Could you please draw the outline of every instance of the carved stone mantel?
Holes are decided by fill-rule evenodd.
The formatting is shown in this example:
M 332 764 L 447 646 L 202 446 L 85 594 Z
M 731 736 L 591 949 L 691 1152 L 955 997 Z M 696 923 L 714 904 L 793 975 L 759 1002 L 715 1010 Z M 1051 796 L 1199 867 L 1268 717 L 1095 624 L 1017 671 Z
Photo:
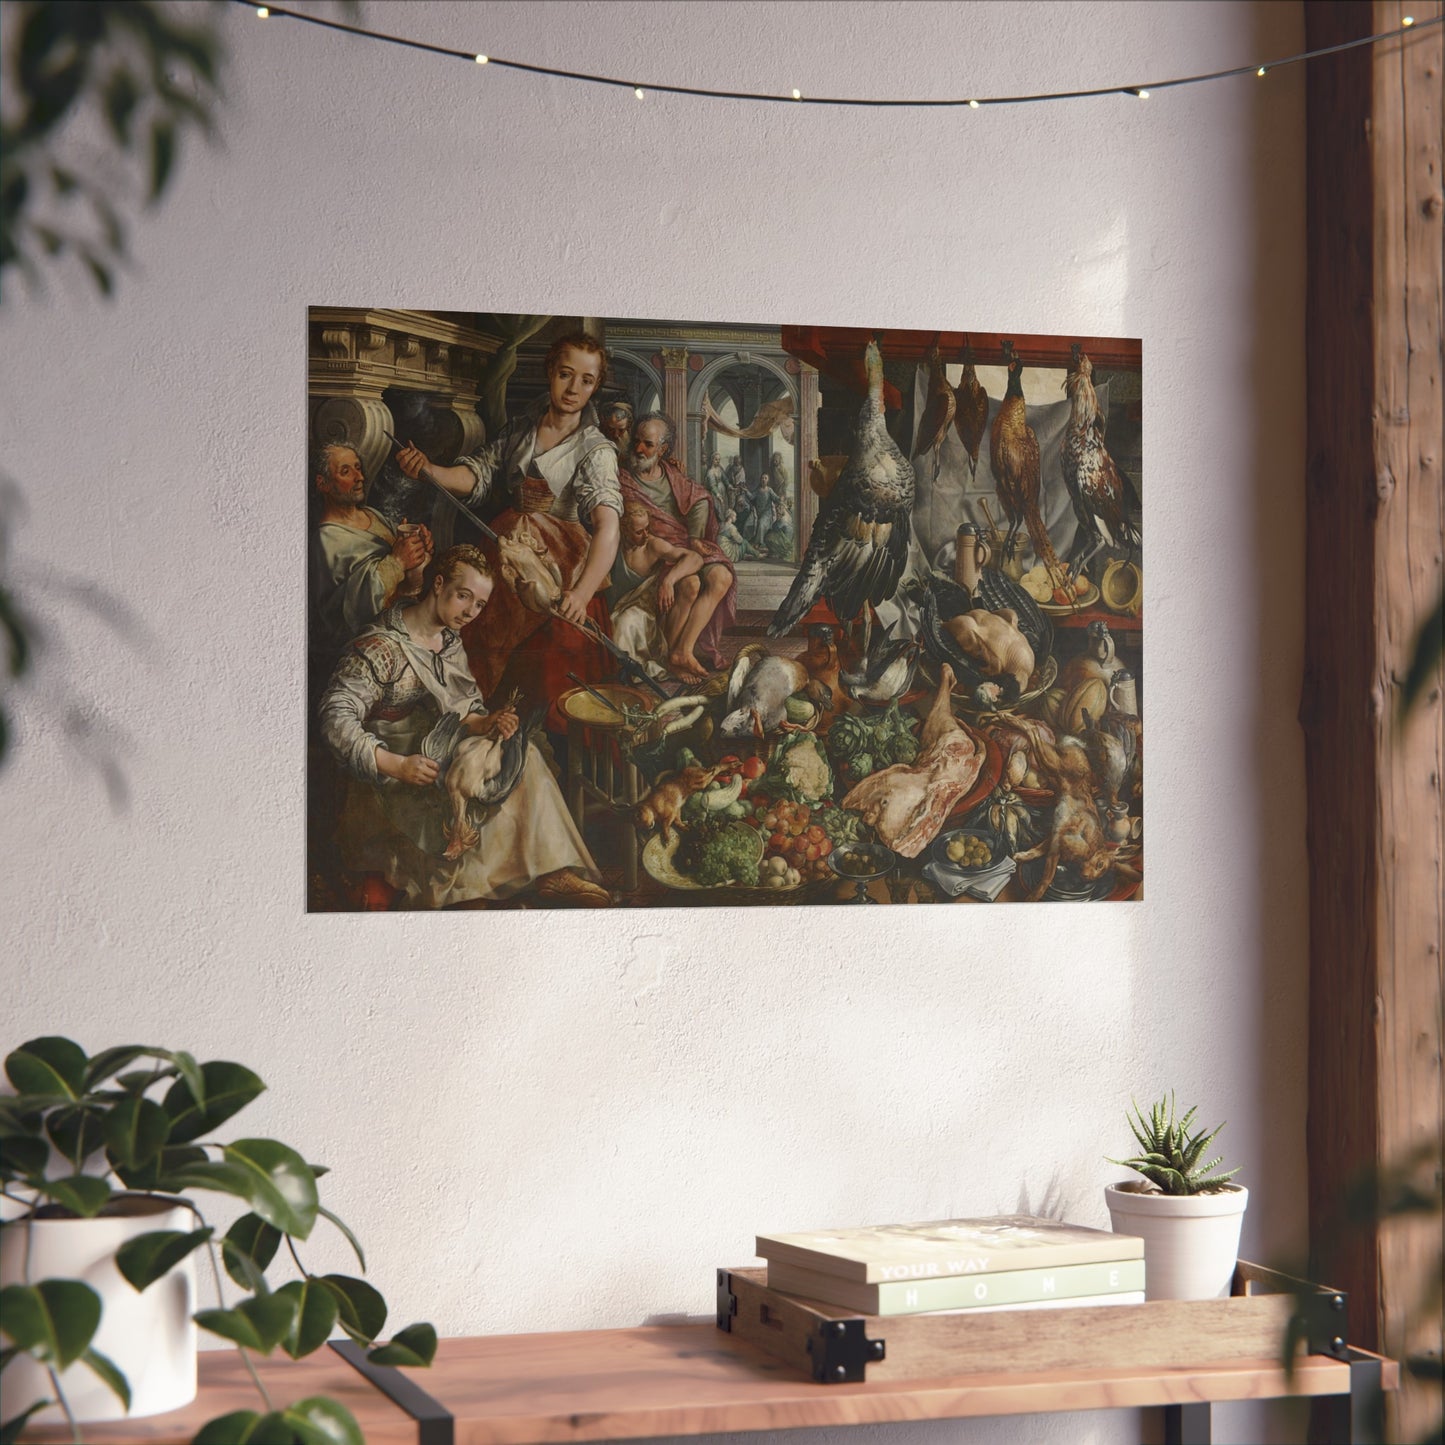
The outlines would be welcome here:
M 381 396 L 385 389 L 399 387 L 435 394 L 448 402 L 462 429 L 463 451 L 473 451 L 484 442 L 484 430 L 476 410 L 481 373 L 502 342 L 496 337 L 425 312 L 382 309 L 315 307 L 308 316 L 308 384 L 310 424 L 315 441 L 343 441 L 356 448 L 369 475 L 375 475 L 391 447 L 385 433 L 393 428 L 393 419 Z

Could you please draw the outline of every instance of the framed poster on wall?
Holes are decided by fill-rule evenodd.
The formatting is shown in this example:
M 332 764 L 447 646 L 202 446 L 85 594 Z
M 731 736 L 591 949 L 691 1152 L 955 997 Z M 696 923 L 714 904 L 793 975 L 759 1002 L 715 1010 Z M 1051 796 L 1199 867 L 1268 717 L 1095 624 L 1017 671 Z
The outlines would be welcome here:
M 1142 387 L 1140 342 L 1106 338 L 316 307 L 308 322 L 308 897 L 311 910 L 1121 901 L 1141 896 L 1143 873 Z

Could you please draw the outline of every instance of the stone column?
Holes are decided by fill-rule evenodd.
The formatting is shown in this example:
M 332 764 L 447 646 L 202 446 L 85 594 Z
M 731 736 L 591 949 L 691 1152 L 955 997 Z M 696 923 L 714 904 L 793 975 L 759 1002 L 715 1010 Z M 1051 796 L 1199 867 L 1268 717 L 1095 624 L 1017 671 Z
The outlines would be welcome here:
M 817 513 L 818 498 L 811 485 L 812 466 L 818 456 L 817 414 L 820 401 L 818 371 L 806 363 L 800 363 L 798 418 L 798 493 L 797 536 L 800 549 L 805 548 Z
M 686 471 L 688 467 L 687 408 L 688 378 L 688 352 L 685 346 L 661 348 L 664 365 L 664 386 L 663 409 L 672 420 L 675 433 L 671 460 Z

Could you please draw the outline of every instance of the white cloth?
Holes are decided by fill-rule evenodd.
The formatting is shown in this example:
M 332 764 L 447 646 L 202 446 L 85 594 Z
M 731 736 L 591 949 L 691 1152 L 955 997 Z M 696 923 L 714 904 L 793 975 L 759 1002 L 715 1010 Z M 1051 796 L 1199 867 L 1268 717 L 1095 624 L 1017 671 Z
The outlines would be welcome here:
M 987 500 L 996 526 L 1008 526 L 996 496 L 996 484 L 990 466 L 990 431 L 1007 383 L 1002 368 L 978 367 L 978 376 L 990 395 L 988 421 L 981 444 L 976 477 L 970 482 L 968 456 L 954 426 L 950 426 L 934 460 L 931 454 L 913 459 L 917 489 L 913 518 L 914 531 L 926 557 L 940 570 L 952 576 L 952 544 L 958 524 L 968 520 L 986 530 L 988 523 L 979 501 Z M 1040 376 L 1056 377 L 1060 401 L 1037 403 L 1027 394 L 1027 419 L 1039 442 L 1043 516 L 1057 555 L 1065 557 L 1074 540 L 1077 522 L 1061 469 L 1060 443 L 1070 415 L 1070 404 L 1061 391 L 1065 373 L 1062 368 L 1025 373 L 1026 384 Z M 931 373 L 925 364 L 915 371 L 914 416 L 920 419 L 928 400 Z M 1019 528 L 1020 555 L 1030 566 L 1035 559 L 1026 529 Z M 1101 418 L 1107 420 L 1108 384 L 1097 387 Z M 947 367 L 949 383 L 956 386 L 961 378 L 962 367 Z
M 454 860 L 444 858 L 450 809 L 443 787 L 410 785 L 381 775 L 376 764 L 377 747 L 405 756 L 414 754 L 445 710 L 462 716 L 485 708 L 458 635 L 447 630 L 440 653 L 422 648 L 405 629 L 401 607 L 392 607 L 343 652 L 320 704 L 321 735 L 353 780 L 338 826 L 337 842 L 344 868 L 381 873 L 413 906 L 436 907 L 476 898 L 503 899 L 558 869 L 572 869 L 596 881 L 596 865 L 565 806 L 562 794 L 536 748 L 529 744 L 522 774 L 514 790 L 480 826 L 480 840 Z

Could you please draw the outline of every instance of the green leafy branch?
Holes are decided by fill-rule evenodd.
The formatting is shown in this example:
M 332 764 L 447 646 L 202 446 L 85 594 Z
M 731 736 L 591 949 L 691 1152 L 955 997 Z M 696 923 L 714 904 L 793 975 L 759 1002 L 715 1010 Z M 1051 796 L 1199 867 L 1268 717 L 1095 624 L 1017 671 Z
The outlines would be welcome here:
M 118 1270 L 136 1291 L 145 1291 L 202 1246 L 210 1253 L 220 1306 L 195 1313 L 197 1325 L 235 1344 L 257 1387 L 266 1410 L 235 1412 L 208 1423 L 194 1439 L 201 1445 L 253 1441 L 276 1445 L 364 1445 L 356 1420 L 337 1402 L 318 1396 L 276 1410 L 249 1357 L 281 1350 L 295 1360 L 318 1350 L 338 1327 L 382 1365 L 429 1366 L 436 1349 L 436 1332 L 430 1324 L 413 1324 L 378 1346 L 389 1310 L 381 1293 L 361 1277 L 308 1271 L 297 1249 L 323 1218 L 345 1237 L 365 1275 L 364 1251 L 349 1226 L 320 1203 L 318 1181 L 327 1171 L 273 1138 L 244 1138 L 221 1144 L 207 1137 L 265 1090 L 253 1071 L 230 1061 L 197 1062 L 191 1053 L 126 1045 L 90 1057 L 69 1038 L 50 1036 L 31 1040 L 5 1058 L 5 1071 L 17 1094 L 0 1098 L 0 1191 L 28 1205 L 27 1216 L 2 1227 L 23 1230 L 32 1218 L 92 1218 L 118 1205 L 128 1193 L 178 1197 L 197 1218 L 195 1230 L 151 1230 L 124 1243 L 114 1256 Z M 0 1355 L 0 1370 L 24 1352 L 47 1369 L 54 1395 L 0 1426 L 0 1445 L 16 1438 L 33 1411 L 55 1402 L 71 1417 L 59 1376 L 77 1361 L 93 1371 L 129 1408 L 130 1386 L 116 1364 L 92 1346 L 101 1322 L 102 1299 L 80 1280 L 48 1279 L 0 1289 L 0 1314 L 9 1344 Z M 245 1296 L 231 1307 L 224 1303 L 214 1230 L 191 1197 L 194 1192 L 228 1194 L 249 1206 L 219 1241 L 219 1265 Z M 283 1242 L 301 1276 L 273 1290 L 265 1277 Z
M 122 214 L 138 191 L 144 205 L 154 205 L 167 189 L 185 133 L 212 134 L 221 50 L 208 7 L 186 7 L 184 22 L 175 8 L 147 0 L 11 0 L 14 45 L 6 85 L 13 99 L 11 111 L 0 125 L 0 276 L 13 265 L 38 283 L 43 262 L 73 256 L 81 262 L 102 294 L 113 293 L 115 265 L 126 255 L 127 227 Z M 83 115 L 99 120 L 99 151 L 83 158 L 66 127 Z

